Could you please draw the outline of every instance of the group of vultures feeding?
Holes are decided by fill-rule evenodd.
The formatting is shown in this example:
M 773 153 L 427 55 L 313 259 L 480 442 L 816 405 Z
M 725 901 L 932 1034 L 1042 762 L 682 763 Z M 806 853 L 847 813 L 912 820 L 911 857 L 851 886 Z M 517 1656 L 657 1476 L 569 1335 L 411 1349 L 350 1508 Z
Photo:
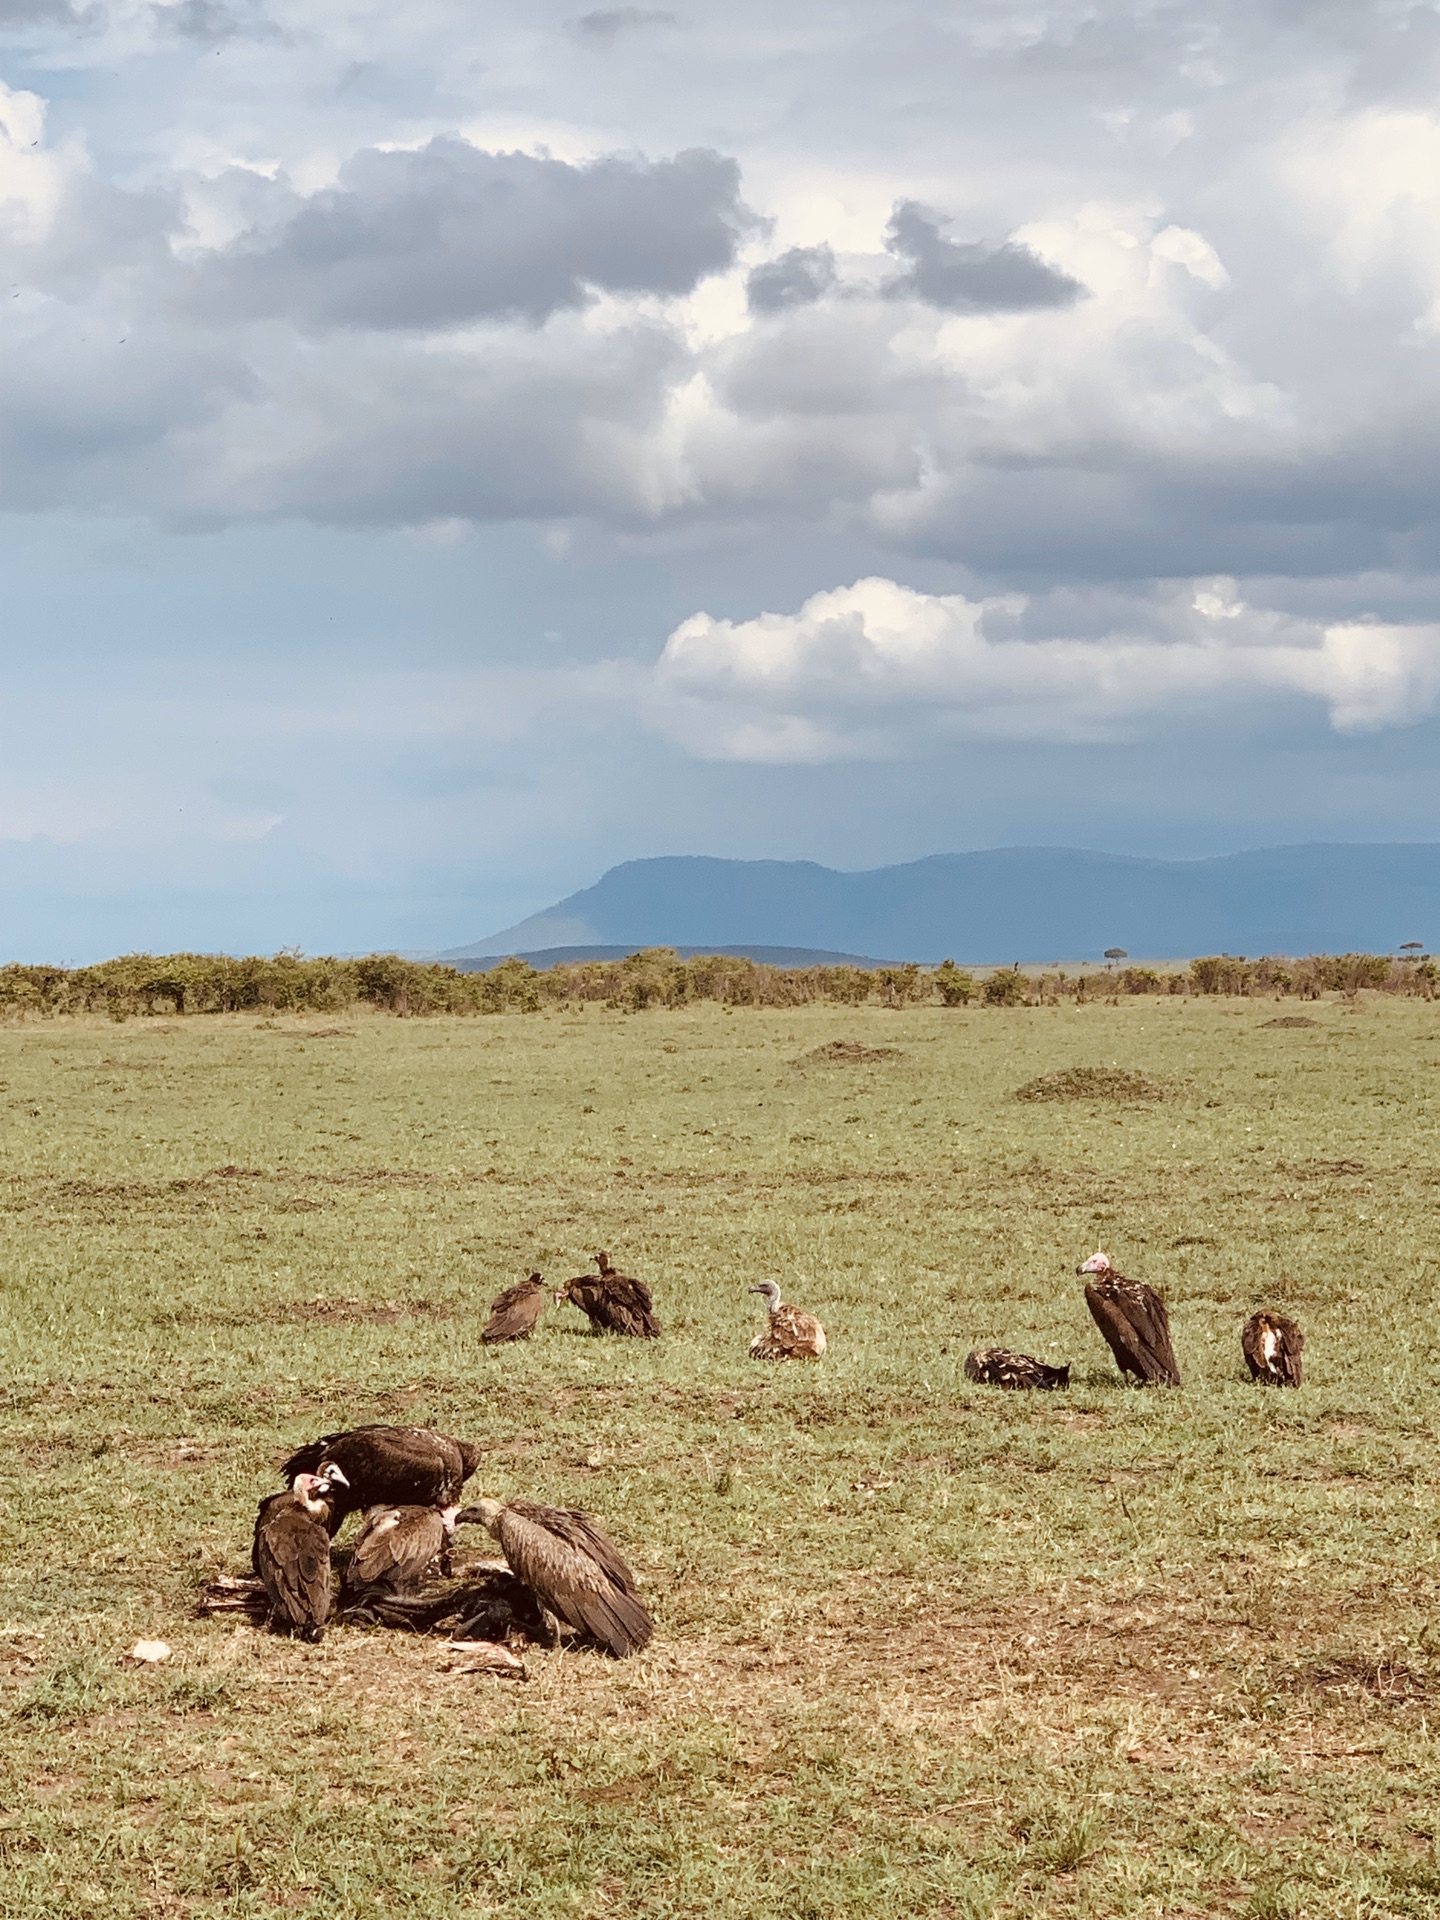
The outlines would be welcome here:
M 319 1642 L 332 1619 L 445 1635 L 455 1643 L 494 1642 L 513 1670 L 524 1671 L 512 1648 L 519 1641 L 554 1647 L 565 1635 L 621 1658 L 645 1647 L 654 1627 L 626 1560 L 593 1515 L 522 1500 L 461 1502 L 461 1489 L 480 1463 L 480 1449 L 425 1428 L 372 1424 L 323 1436 L 299 1448 L 282 1465 L 286 1488 L 260 1500 L 253 1537 L 253 1578 L 212 1581 L 201 1606 L 205 1612 L 241 1611 L 306 1641 Z M 1165 1304 L 1155 1289 L 1122 1276 L 1102 1251 L 1081 1264 L 1087 1306 L 1125 1378 L 1142 1384 L 1181 1385 Z M 596 1255 L 597 1272 L 572 1279 L 553 1292 L 553 1302 L 580 1307 L 595 1333 L 654 1339 L 662 1333 L 648 1285 L 617 1270 L 604 1252 Z M 1300 1387 L 1304 1338 L 1293 1319 L 1260 1310 L 1243 1327 L 1242 1352 L 1253 1381 Z M 778 1285 L 769 1279 L 749 1289 L 765 1298 L 767 1323 L 748 1348 L 752 1359 L 818 1359 L 826 1352 L 826 1333 L 816 1317 L 784 1302 Z M 989 1346 L 969 1353 L 964 1370 L 971 1381 L 1007 1389 L 1054 1389 L 1069 1386 L 1071 1368 Z M 481 1338 L 492 1345 L 530 1338 L 552 1294 L 538 1272 L 497 1297 Z M 456 1532 L 468 1524 L 488 1530 L 504 1558 L 456 1566 Z M 331 1548 L 349 1516 L 361 1516 L 347 1553 Z

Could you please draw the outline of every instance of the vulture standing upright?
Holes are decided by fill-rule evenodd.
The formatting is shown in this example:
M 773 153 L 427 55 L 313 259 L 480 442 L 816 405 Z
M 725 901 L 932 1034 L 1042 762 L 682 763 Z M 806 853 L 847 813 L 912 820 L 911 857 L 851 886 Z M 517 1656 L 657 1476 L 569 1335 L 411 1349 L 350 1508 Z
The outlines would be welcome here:
M 291 1482 L 298 1473 L 319 1473 L 341 1482 L 331 1521 L 332 1534 L 350 1512 L 386 1505 L 416 1505 L 441 1508 L 457 1503 L 463 1482 L 474 1472 L 481 1455 L 476 1447 L 423 1428 L 374 1424 L 323 1436 L 296 1450 L 281 1470 Z
M 417 1586 L 434 1560 L 440 1559 L 442 1572 L 448 1572 L 448 1548 L 452 1538 L 456 1507 L 444 1509 L 412 1505 L 374 1506 L 367 1512 L 360 1532 L 356 1537 L 345 1576 L 346 1599 L 351 1602 L 378 1592 L 400 1594 Z
M 750 1343 L 749 1358 L 762 1360 L 818 1359 L 825 1353 L 827 1342 L 823 1326 L 815 1317 L 791 1305 L 783 1304 L 779 1285 L 773 1280 L 755 1284 L 748 1291 L 766 1295 L 768 1310 L 767 1328 Z
M 1247 1321 L 1241 1336 L 1242 1351 L 1253 1381 L 1296 1388 L 1302 1385 L 1302 1358 L 1304 1335 L 1298 1324 L 1291 1318 L 1270 1310 L 1260 1310 Z
M 252 1551 L 252 1565 L 268 1597 L 272 1628 L 295 1633 L 308 1642 L 320 1643 L 332 1608 L 330 1550 L 332 1483 L 323 1477 L 301 1471 L 287 1491 L 263 1498 L 258 1507 Z
M 973 1349 L 964 1362 L 965 1376 L 974 1382 L 1012 1390 L 1050 1390 L 1069 1387 L 1071 1365 L 1053 1366 L 1027 1355 L 996 1347 Z
M 621 1273 L 613 1267 L 606 1252 L 595 1254 L 599 1271 L 597 1275 L 583 1275 L 568 1281 L 554 1296 L 557 1305 L 569 1302 L 578 1306 L 587 1314 L 595 1334 L 610 1332 L 637 1337 L 657 1337 L 661 1331 L 648 1286 L 642 1281 Z
M 1117 1272 L 1106 1253 L 1098 1252 L 1076 1269 L 1078 1274 L 1091 1276 L 1084 1291 L 1087 1305 L 1123 1374 L 1137 1378 L 1143 1384 L 1181 1385 L 1180 1375 L 1170 1335 L 1168 1312 L 1158 1293 L 1147 1285 L 1129 1280 Z
M 546 1290 L 541 1273 L 532 1272 L 527 1279 L 516 1283 L 500 1293 L 491 1306 L 489 1319 L 480 1337 L 485 1344 L 496 1344 L 529 1338 L 538 1324 L 545 1304 Z
M 476 1523 L 486 1526 L 499 1543 L 511 1570 L 561 1622 L 603 1645 L 617 1659 L 642 1649 L 653 1635 L 653 1621 L 639 1597 L 632 1571 L 594 1518 L 579 1510 L 562 1510 L 522 1500 L 506 1503 L 484 1498 L 458 1512 L 455 1524 Z

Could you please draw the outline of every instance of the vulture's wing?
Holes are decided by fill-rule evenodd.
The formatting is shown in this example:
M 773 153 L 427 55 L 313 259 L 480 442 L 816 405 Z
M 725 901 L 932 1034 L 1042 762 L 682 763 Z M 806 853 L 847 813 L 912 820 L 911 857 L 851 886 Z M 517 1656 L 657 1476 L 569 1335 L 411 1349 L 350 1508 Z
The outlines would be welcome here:
M 304 1444 L 282 1463 L 281 1475 L 289 1486 L 300 1473 L 315 1473 L 321 1460 L 333 1445 L 347 1437 L 346 1432 L 335 1432 Z
M 1157 1293 L 1147 1286 L 1107 1275 L 1104 1280 L 1087 1285 L 1085 1292 L 1090 1311 L 1122 1371 L 1137 1374 L 1142 1381 L 1180 1385 L 1180 1375 L 1171 1342 L 1167 1309 Z
M 255 1552 L 256 1568 L 275 1611 L 295 1626 L 324 1626 L 331 1610 L 331 1583 L 328 1535 L 323 1527 L 292 1504 L 288 1513 L 281 1508 L 265 1518 L 257 1529 Z
M 513 1570 L 551 1611 L 573 1628 L 599 1641 L 618 1659 L 641 1649 L 653 1635 L 653 1622 L 637 1595 L 632 1573 L 603 1531 L 585 1514 L 516 1501 L 506 1508 L 500 1523 L 500 1543 Z
M 543 1286 L 527 1279 L 504 1290 L 493 1303 L 488 1321 L 480 1336 L 485 1344 L 501 1343 L 529 1337 L 533 1332 L 543 1312 L 545 1293 Z
M 1086 1303 L 1096 1324 L 1122 1373 L 1144 1376 L 1135 1354 L 1132 1329 L 1128 1319 L 1108 1292 L 1093 1282 L 1085 1287 Z
M 793 1306 L 783 1305 L 771 1315 L 770 1325 L 772 1337 L 793 1357 L 817 1358 L 824 1352 L 826 1340 L 823 1328 L 815 1317 Z
M 416 1584 L 445 1543 L 445 1528 L 440 1513 L 434 1509 L 415 1506 L 372 1507 L 354 1544 L 345 1584 L 353 1590 L 382 1585 L 392 1589 Z
M 1242 1353 L 1253 1381 L 1267 1378 L 1268 1370 L 1263 1351 L 1263 1338 L 1264 1316 L 1257 1312 L 1246 1322 L 1241 1335 Z
M 611 1316 L 609 1323 L 614 1330 L 637 1337 L 657 1337 L 661 1330 L 653 1311 L 653 1300 L 648 1286 L 642 1281 L 629 1276 L 613 1272 L 606 1276 L 606 1294 Z
M 1298 1324 L 1292 1320 L 1282 1319 L 1280 1325 L 1281 1337 L 1277 1357 L 1282 1375 L 1287 1385 L 1296 1388 L 1302 1385 L 1304 1335 Z

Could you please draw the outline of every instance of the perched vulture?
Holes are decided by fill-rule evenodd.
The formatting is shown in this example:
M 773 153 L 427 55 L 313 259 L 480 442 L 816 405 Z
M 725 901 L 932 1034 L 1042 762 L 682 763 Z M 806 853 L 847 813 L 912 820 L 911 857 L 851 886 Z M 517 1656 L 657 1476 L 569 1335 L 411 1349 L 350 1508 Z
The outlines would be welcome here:
M 1302 1385 L 1302 1358 L 1304 1335 L 1298 1324 L 1287 1316 L 1268 1310 L 1260 1310 L 1247 1321 L 1241 1336 L 1242 1351 L 1253 1381 L 1296 1388 Z
M 457 1503 L 462 1485 L 479 1464 L 479 1449 L 424 1428 L 374 1424 L 320 1437 L 297 1450 L 281 1469 L 289 1481 L 298 1473 L 320 1473 L 340 1483 L 331 1520 L 332 1535 L 350 1512 L 386 1505 L 414 1505 L 441 1508 Z
M 301 1472 L 288 1490 L 262 1499 L 257 1513 L 251 1561 L 268 1597 L 271 1625 L 278 1631 L 289 1631 L 312 1643 L 320 1642 L 332 1609 L 330 1555 L 331 1483 L 313 1474 Z
M 779 1285 L 772 1280 L 754 1285 L 748 1291 L 766 1295 L 768 1306 L 768 1323 L 765 1331 L 755 1337 L 749 1348 L 749 1357 L 760 1360 L 818 1359 L 825 1353 L 827 1343 L 825 1331 L 817 1318 L 793 1306 L 783 1304 Z
M 651 1293 L 644 1282 L 621 1273 L 612 1266 L 607 1253 L 601 1252 L 595 1256 L 599 1270 L 598 1274 L 580 1276 L 567 1282 L 554 1296 L 557 1306 L 566 1302 L 578 1305 L 586 1314 L 596 1335 L 611 1332 L 637 1337 L 657 1337 L 662 1330 L 654 1314 Z
M 346 1599 L 352 1603 L 363 1595 L 378 1590 L 395 1594 L 419 1585 L 431 1563 L 440 1560 L 440 1571 L 448 1573 L 448 1549 L 453 1536 L 455 1507 L 444 1509 L 412 1505 L 388 1505 L 370 1507 L 354 1544 L 345 1576 Z
M 498 1541 L 512 1571 L 559 1621 L 603 1645 L 617 1659 L 642 1649 L 653 1635 L 653 1622 L 638 1595 L 633 1574 L 607 1535 L 589 1515 L 579 1510 L 562 1510 L 521 1500 L 506 1503 L 484 1499 L 459 1511 L 455 1524 L 483 1523 Z
M 496 1344 L 530 1338 L 538 1324 L 545 1304 L 546 1290 L 542 1275 L 533 1271 L 526 1280 L 517 1283 L 502 1291 L 492 1304 L 489 1320 L 480 1336 L 485 1344 Z
M 1123 1374 L 1137 1378 L 1143 1384 L 1181 1385 L 1180 1375 L 1172 1344 L 1167 1310 L 1158 1293 L 1147 1285 L 1129 1280 L 1115 1271 L 1107 1254 L 1099 1251 L 1077 1269 L 1077 1273 L 1091 1276 L 1085 1288 L 1086 1303 Z
M 1027 1355 L 996 1347 L 973 1349 L 966 1358 L 964 1369 L 967 1378 L 976 1383 L 1014 1390 L 1051 1390 L 1070 1386 L 1071 1365 L 1053 1366 Z

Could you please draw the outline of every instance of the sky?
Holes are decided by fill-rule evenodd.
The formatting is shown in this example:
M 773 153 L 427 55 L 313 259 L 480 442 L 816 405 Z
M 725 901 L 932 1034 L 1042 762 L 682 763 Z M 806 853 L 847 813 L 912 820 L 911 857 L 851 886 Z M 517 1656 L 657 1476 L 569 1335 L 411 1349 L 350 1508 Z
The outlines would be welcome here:
M 965 848 L 1046 843 L 1185 857 L 1302 840 L 1440 840 L 1440 6 L 1401 0 L 886 0 L 697 0 L 585 10 L 582 0 L 0 0 L 0 958 L 78 962 L 129 949 L 433 950 L 481 939 L 638 856 L 679 853 L 813 859 L 850 869 Z

